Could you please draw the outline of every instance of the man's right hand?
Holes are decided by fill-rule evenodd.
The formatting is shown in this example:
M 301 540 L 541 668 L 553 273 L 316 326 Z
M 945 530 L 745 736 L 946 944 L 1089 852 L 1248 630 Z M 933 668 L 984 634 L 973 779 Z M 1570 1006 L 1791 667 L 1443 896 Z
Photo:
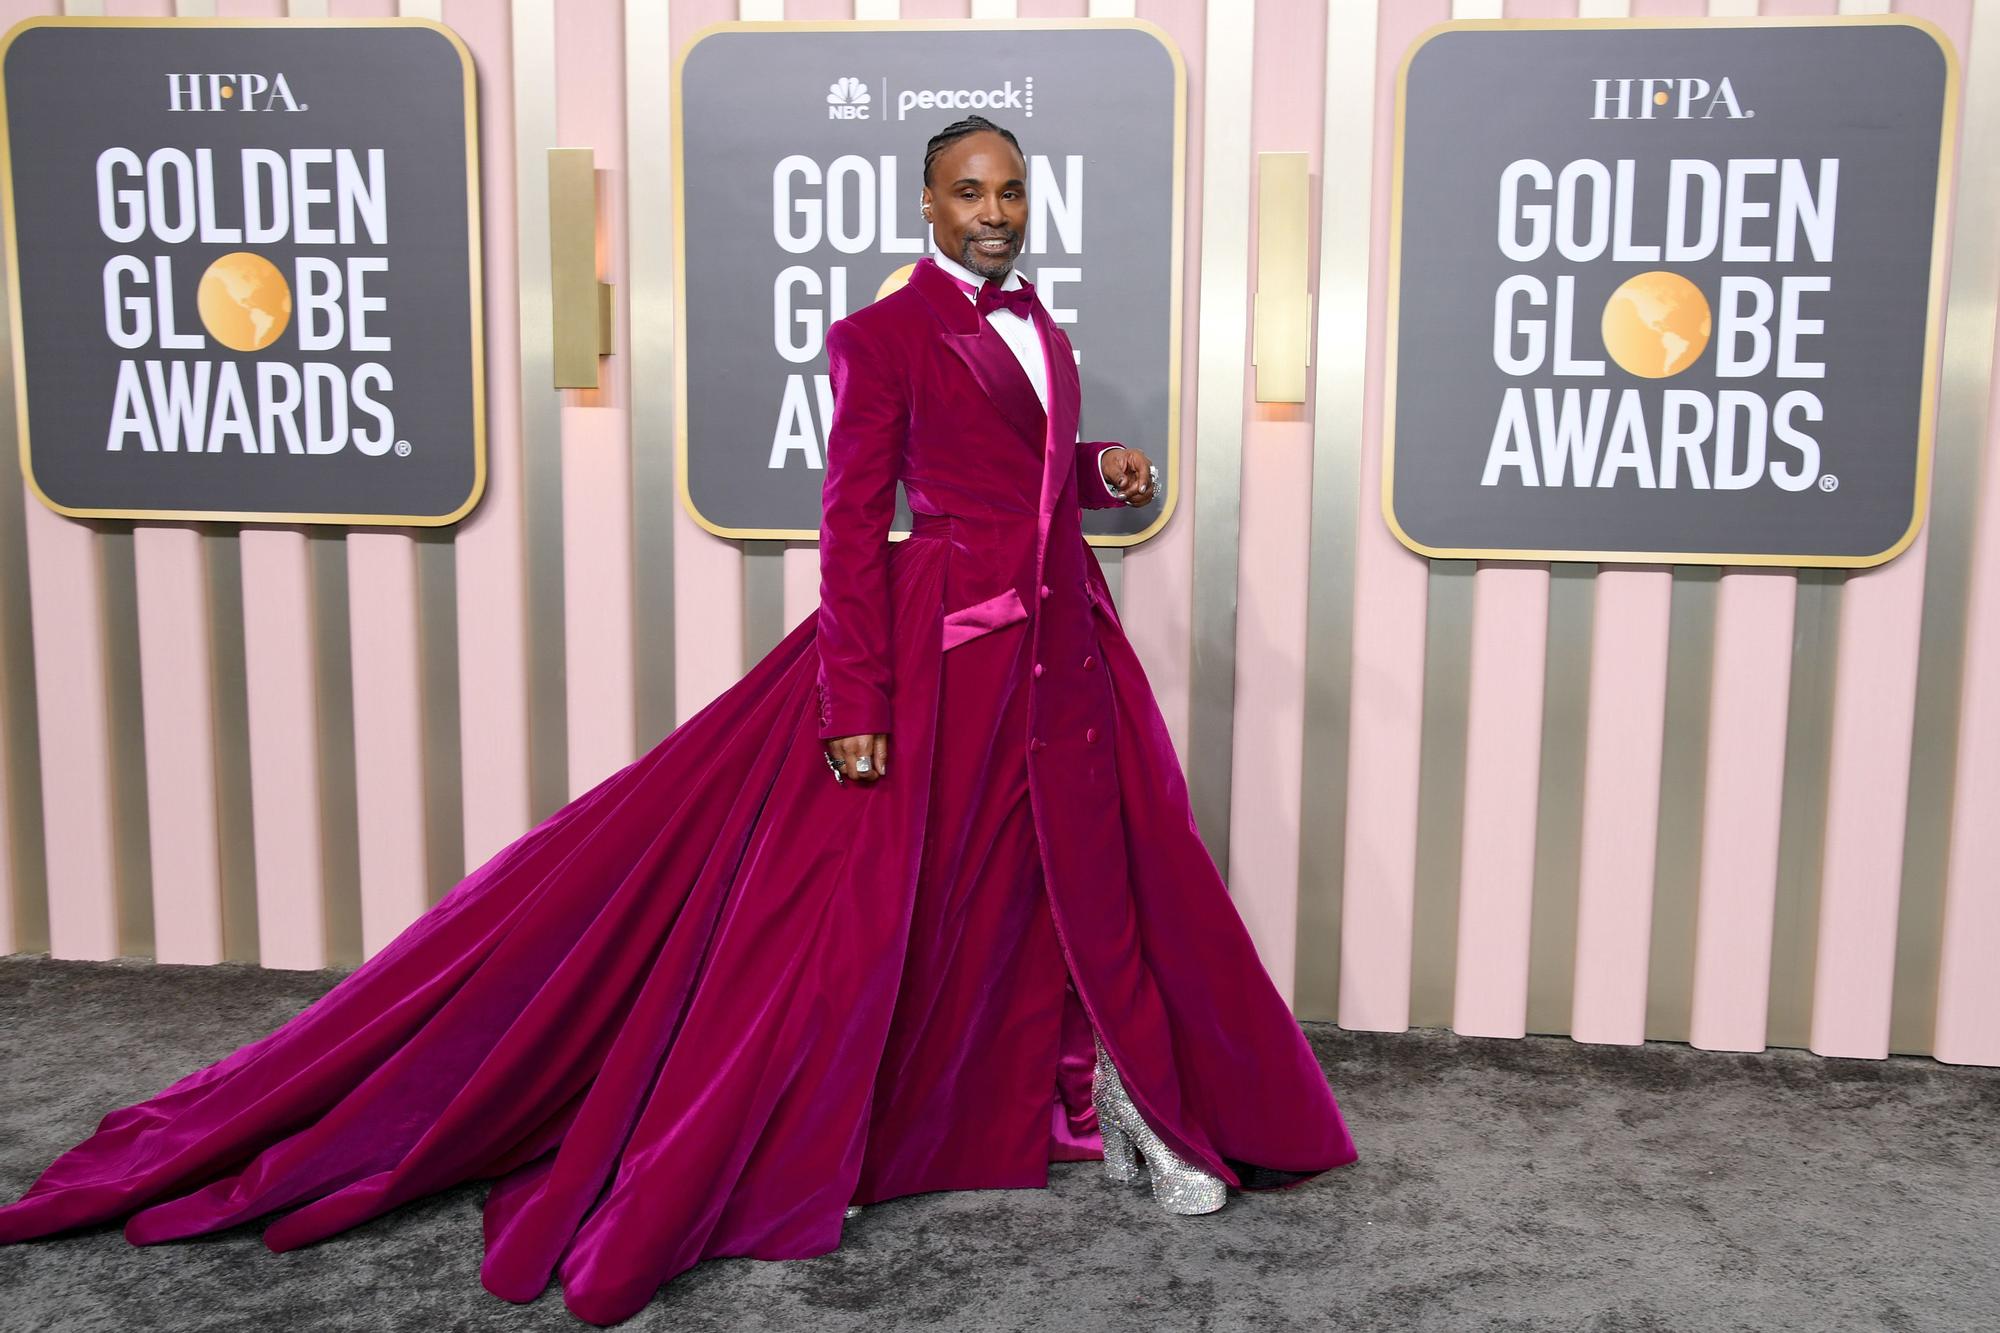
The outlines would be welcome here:
M 840 766 L 840 772 L 850 779 L 871 784 L 886 775 L 886 758 L 889 736 L 885 733 L 871 733 L 826 739 L 824 743 L 827 754 Z M 866 755 L 871 760 L 867 769 L 857 769 L 857 760 Z

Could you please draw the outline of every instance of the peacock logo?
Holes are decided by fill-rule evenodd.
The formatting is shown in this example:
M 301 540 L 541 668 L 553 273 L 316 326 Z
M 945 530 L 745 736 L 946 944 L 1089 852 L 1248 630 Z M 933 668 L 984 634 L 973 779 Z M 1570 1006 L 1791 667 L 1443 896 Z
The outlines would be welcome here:
M 865 120 L 869 118 L 871 96 L 865 84 L 854 76 L 846 76 L 834 81 L 830 86 L 827 98 L 829 119 L 840 120 Z

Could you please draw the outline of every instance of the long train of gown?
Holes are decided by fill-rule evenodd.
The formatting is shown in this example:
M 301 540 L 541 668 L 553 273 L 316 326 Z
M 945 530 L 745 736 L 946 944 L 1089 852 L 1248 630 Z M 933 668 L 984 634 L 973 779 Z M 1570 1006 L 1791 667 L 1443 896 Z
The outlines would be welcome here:
M 1014 1149 L 968 1154 L 916 1133 L 911 1109 L 981 1054 L 926 1032 L 909 1014 L 937 992 L 898 996 L 912 948 L 979 948 L 933 912 L 933 935 L 912 942 L 914 865 L 874 854 L 929 786 L 940 661 L 920 634 L 900 635 L 889 775 L 868 790 L 831 781 L 816 734 L 816 616 L 809 616 L 737 683 L 643 754 L 503 848 L 385 947 L 289 1022 L 143 1101 L 114 1111 L 0 1214 L 0 1244 L 117 1219 L 135 1245 L 195 1236 L 286 1210 L 262 1234 L 276 1252 L 312 1243 L 460 1181 L 494 1178 L 485 1204 L 483 1286 L 510 1301 L 532 1301 L 557 1277 L 567 1307 L 592 1324 L 616 1323 L 645 1307 L 663 1283 L 706 1257 L 802 1258 L 837 1247 L 847 1204 L 927 1189 L 1044 1185 L 1048 1161 L 1102 1156 L 1089 1096 L 1091 1038 L 1073 987 L 1037 1003 L 1018 1040 L 1055 1042 L 1040 1082 L 992 1112 Z M 1247 1189 L 1289 1186 L 1355 1155 L 1310 1050 L 1288 1017 L 1275 1059 L 1225 1043 L 1182 1043 L 1190 1067 L 1210 1049 L 1242 1061 L 1239 1088 L 1173 1088 L 1154 1121 L 1177 1149 Z M 1105 639 L 1106 664 L 1121 678 L 1114 728 L 1121 774 L 1146 764 L 1165 731 L 1123 634 Z M 891 552 L 897 614 L 934 624 L 944 571 L 943 543 L 910 539 Z M 1028 956 L 1012 983 L 1065 976 L 1047 952 L 1048 906 L 1036 899 L 1037 915 L 1011 914 Z M 1241 927 L 1224 897 L 1193 954 L 1214 958 L 1217 938 L 1242 953 Z M 1131 774 L 1135 799 L 1185 803 L 1178 772 Z M 982 743 L 1019 745 L 1018 712 L 1004 699 L 991 729 Z M 1203 991 L 1190 1004 L 1229 1005 Z

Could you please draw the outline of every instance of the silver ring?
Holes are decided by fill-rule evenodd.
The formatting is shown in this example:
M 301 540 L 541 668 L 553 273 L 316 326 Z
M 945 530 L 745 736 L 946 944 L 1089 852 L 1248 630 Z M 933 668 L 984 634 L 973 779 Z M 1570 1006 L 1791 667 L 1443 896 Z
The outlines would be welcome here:
M 872 771 L 872 757 L 867 755 L 862 755 L 857 758 L 855 762 L 855 770 L 858 772 L 867 772 Z

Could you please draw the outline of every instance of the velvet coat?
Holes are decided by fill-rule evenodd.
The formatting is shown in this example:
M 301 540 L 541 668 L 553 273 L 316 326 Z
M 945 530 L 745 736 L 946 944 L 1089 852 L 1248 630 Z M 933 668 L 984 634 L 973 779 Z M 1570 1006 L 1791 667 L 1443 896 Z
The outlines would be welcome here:
M 1027 692 L 1026 733 L 1012 739 L 1025 750 L 1047 894 L 1074 990 L 1145 1117 L 1177 1153 L 1238 1186 L 1284 1185 L 1353 1160 L 1356 1152 L 1311 1048 L 1266 971 L 1195 826 L 1178 756 L 1081 526 L 1081 508 L 1121 505 L 1103 486 L 1096 457 L 1107 441 L 1079 441 L 1080 384 L 1072 345 L 1037 300 L 1031 310 L 1048 366 L 1048 412 L 1009 347 L 944 271 L 925 257 L 903 288 L 834 324 L 827 337 L 836 399 L 824 488 L 819 642 L 822 737 L 888 730 L 891 774 L 902 752 L 952 746 L 955 733 L 928 713 L 936 667 L 931 657 L 988 634 L 1017 636 L 1021 649 L 992 693 Z M 899 479 L 915 516 L 912 537 L 893 548 L 885 543 Z M 1088 1063 L 1088 1028 L 1066 1026 L 1065 1069 Z M 912 810 L 888 837 L 902 847 L 919 837 L 921 814 Z M 906 707 L 896 706 L 897 669 L 919 675 Z
M 133 1244 L 169 1241 L 273 1216 L 262 1241 L 279 1252 L 315 1242 L 459 1182 L 485 1178 L 483 1286 L 510 1301 L 533 1301 L 556 1279 L 571 1312 L 598 1325 L 629 1318 L 675 1275 L 710 1256 L 810 1257 L 840 1244 L 845 1206 L 923 1189 L 1044 1185 L 1049 1161 L 1102 1155 L 1089 1089 L 1094 1022 L 1142 1111 L 1175 1151 L 1245 1188 L 1289 1185 L 1355 1157 L 1318 1062 L 1265 972 L 1194 827 L 1177 757 L 1080 528 L 1079 504 L 1107 504 L 1091 446 L 1077 445 L 1077 380 L 1068 342 L 1037 305 L 1054 406 L 1046 415 L 1007 346 L 933 263 L 920 261 L 909 284 L 829 330 L 835 401 L 825 488 L 823 603 L 731 687 L 654 746 L 494 854 L 376 954 L 287 1023 L 103 1119 L 0 1214 L 0 1244 L 119 1219 Z M 1025 942 L 1050 925 L 1062 951 L 1029 968 L 987 959 L 978 936 L 918 889 L 927 841 L 956 836 L 927 822 L 934 777 L 1018 773 L 1024 760 L 1048 913 L 1030 885 L 1007 900 Z M 821 737 L 879 730 L 891 735 L 887 776 L 873 785 L 831 780 Z M 1011 1034 L 1016 1084 L 957 1100 Z M 899 478 L 919 518 L 908 540 L 885 540 Z M 944 966 L 1015 987 L 959 994 L 935 984 Z M 963 1108 L 942 1131 L 926 1107 Z

